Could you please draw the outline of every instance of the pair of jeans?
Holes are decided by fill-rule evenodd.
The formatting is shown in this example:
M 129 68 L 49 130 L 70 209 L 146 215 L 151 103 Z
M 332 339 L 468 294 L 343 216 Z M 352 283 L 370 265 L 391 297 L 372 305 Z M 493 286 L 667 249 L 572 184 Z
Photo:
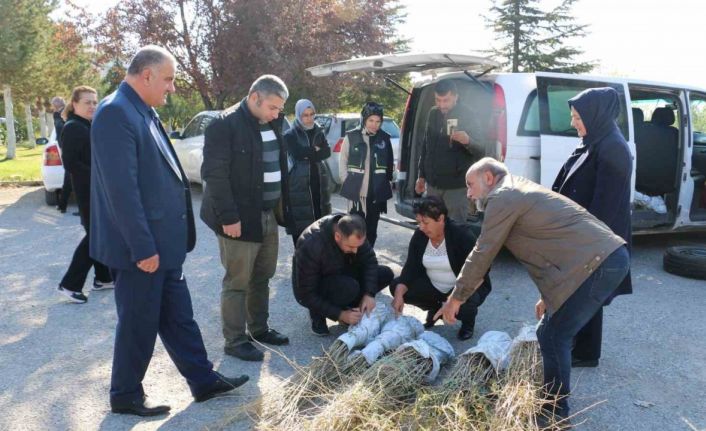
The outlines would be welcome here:
M 263 240 L 261 243 L 244 241 L 217 236 L 219 246 L 221 262 L 226 272 L 222 281 L 221 306 L 222 328 L 226 347 L 234 347 L 248 341 L 246 330 L 253 336 L 258 336 L 268 331 L 269 305 L 269 281 L 275 274 L 277 262 L 279 241 L 277 224 L 273 211 L 267 210 L 262 213 Z
M 549 399 L 556 402 L 552 407 L 556 415 L 563 417 L 569 417 L 568 397 L 570 390 L 572 341 L 581 328 L 587 324 L 624 279 L 629 269 L 630 263 L 629 255 L 626 246 L 621 246 L 607 257 L 604 261 L 594 272 L 564 303 L 559 309 L 552 313 L 546 311 L 537 329 L 537 335 L 543 360 L 545 390 Z

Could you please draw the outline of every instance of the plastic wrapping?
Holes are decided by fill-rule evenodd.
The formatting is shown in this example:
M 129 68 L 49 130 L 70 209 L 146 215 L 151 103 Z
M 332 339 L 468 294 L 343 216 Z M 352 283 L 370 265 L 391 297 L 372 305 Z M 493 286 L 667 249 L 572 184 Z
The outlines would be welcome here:
M 465 355 L 475 353 L 480 353 L 485 356 L 498 373 L 506 367 L 506 361 L 509 354 L 512 343 L 512 339 L 506 332 L 498 331 L 488 331 L 481 336 L 477 344 L 462 354 Z
M 360 321 L 360 322 L 350 327 L 347 332 L 338 337 L 338 340 L 344 343 L 350 352 L 355 348 L 365 346 L 379 335 L 382 327 L 392 318 L 392 314 L 386 305 L 378 303 L 370 314 L 365 314 Z
M 442 366 L 448 362 L 455 354 L 454 350 L 450 343 L 444 338 L 437 334 L 429 331 L 424 331 L 418 339 L 408 342 L 401 345 L 398 350 L 407 347 L 411 347 L 423 357 L 432 360 L 432 369 L 425 377 L 425 383 L 432 383 L 437 377 Z
M 664 199 L 660 196 L 649 196 L 636 191 L 635 190 L 634 200 L 635 206 L 649 209 L 659 214 L 667 214 L 667 208 Z
M 350 358 L 353 359 L 360 355 L 364 357 L 368 365 L 372 365 L 384 353 L 395 349 L 404 343 L 418 338 L 424 331 L 422 323 L 416 318 L 409 316 L 402 316 L 395 319 L 391 319 L 384 324 L 379 334 L 375 339 L 371 341 L 360 351 L 352 353 Z

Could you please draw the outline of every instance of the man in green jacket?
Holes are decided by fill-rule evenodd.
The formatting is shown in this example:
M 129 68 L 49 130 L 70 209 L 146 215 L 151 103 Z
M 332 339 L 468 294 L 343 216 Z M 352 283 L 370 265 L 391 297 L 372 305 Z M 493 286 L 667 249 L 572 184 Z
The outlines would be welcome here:
M 629 268 L 629 256 L 623 239 L 613 233 L 607 226 L 571 200 L 524 178 L 510 175 L 504 164 L 486 156 L 470 167 L 466 176 L 469 199 L 473 199 L 479 209 L 485 213 L 480 235 L 474 248 L 464 264 L 451 297 L 436 315 L 442 315 L 447 323 L 454 323 L 459 308 L 478 288 L 497 253 L 503 245 L 525 266 L 542 295 L 536 306 L 536 316 L 541 320 L 537 333 L 543 359 L 545 387 L 552 403 L 547 410 L 560 418 L 568 418 L 569 410 L 567 399 L 570 389 L 571 353 L 572 339 L 601 306 L 624 278 Z

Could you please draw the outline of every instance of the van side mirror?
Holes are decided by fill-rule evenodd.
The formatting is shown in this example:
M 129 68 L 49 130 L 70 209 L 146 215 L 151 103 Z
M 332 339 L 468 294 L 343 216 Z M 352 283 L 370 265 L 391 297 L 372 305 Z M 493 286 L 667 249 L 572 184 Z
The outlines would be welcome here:
M 36 145 L 45 145 L 50 141 L 46 138 L 43 137 L 36 139 Z
M 172 139 L 182 139 L 182 135 L 177 131 L 173 131 L 169 134 L 169 138 Z

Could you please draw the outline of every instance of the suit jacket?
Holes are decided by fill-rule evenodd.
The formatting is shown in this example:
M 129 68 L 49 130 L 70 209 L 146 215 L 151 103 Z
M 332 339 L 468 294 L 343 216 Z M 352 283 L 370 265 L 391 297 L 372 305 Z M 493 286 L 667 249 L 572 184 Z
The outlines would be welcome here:
M 138 95 L 127 83 L 123 81 L 116 92 L 103 99 L 95 114 L 91 131 L 92 156 L 90 250 L 91 257 L 113 269 L 128 270 L 139 270 L 135 263 L 159 253 L 161 269 L 175 269 L 181 267 L 187 253 L 194 248 L 196 238 L 190 191 L 188 182 L 164 129 L 159 124 L 158 128 L 151 129 L 153 109 L 147 106 Z M 171 163 L 156 142 L 157 137 L 154 133 L 162 135 L 172 156 Z
M 556 311 L 604 261 L 614 251 L 625 244 L 624 240 L 613 233 L 610 228 L 573 201 L 524 178 L 508 174 L 495 185 L 486 198 L 485 212 L 480 235 L 472 252 L 467 258 L 452 295 L 463 302 L 470 297 L 481 283 L 493 260 L 503 245 L 525 266 L 551 312 Z

